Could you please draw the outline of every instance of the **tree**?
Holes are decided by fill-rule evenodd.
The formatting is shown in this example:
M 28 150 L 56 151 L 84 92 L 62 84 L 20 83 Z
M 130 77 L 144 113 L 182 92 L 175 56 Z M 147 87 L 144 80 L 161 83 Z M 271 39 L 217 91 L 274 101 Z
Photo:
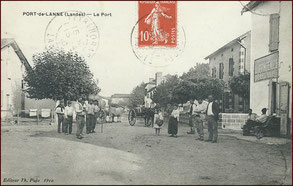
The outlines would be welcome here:
M 199 78 L 206 78 L 210 77 L 210 73 L 209 64 L 205 63 L 197 63 L 196 66 L 193 67 L 189 69 L 190 70 L 186 73 L 182 73 L 184 74 L 179 78 L 186 80 L 194 79 Z
M 57 51 L 44 51 L 46 52 L 35 54 L 33 57 L 34 66 L 32 70 L 27 72 L 24 79 L 28 86 L 26 90 L 30 98 L 41 99 L 48 99 L 59 100 L 64 99 L 64 101 L 71 100 L 75 100 L 81 97 L 86 98 L 91 94 L 96 94 L 101 90 L 97 85 L 97 81 L 93 78 L 93 74 L 90 72 L 89 68 L 84 59 L 75 54 L 71 52 Z
M 134 107 L 138 106 L 139 105 L 143 105 L 144 101 L 145 91 L 145 87 L 146 85 L 143 81 L 142 83 L 134 88 L 131 93 L 130 100 L 130 105 Z
M 236 94 L 240 96 L 244 99 L 244 109 L 246 112 L 248 108 L 246 108 L 249 102 L 250 94 L 250 73 L 246 73 L 238 76 L 233 77 L 229 82 L 229 87 L 230 85 L 231 91 L 235 94 Z
M 187 102 L 190 98 L 194 99 L 198 99 L 200 98 L 204 99 L 208 97 L 208 95 L 212 95 L 217 99 L 221 98 L 223 93 L 224 87 L 224 83 L 223 81 L 218 79 L 204 78 L 197 78 L 193 79 L 187 80 L 182 80 L 175 88 L 173 94 L 173 98 L 174 102 L 179 103 L 183 103 Z
M 173 76 L 170 75 L 166 80 L 156 87 L 156 88 L 153 95 L 153 100 L 155 103 L 159 103 L 161 107 L 162 106 L 164 107 L 169 103 L 176 103 L 173 96 L 173 93 L 178 84 L 179 84 L 180 80 L 177 75 L 173 75 Z
M 250 91 L 250 73 L 245 73 L 247 74 L 242 74 L 238 76 L 233 77 L 229 82 L 229 85 L 233 93 L 238 95 L 246 99 L 249 99 Z

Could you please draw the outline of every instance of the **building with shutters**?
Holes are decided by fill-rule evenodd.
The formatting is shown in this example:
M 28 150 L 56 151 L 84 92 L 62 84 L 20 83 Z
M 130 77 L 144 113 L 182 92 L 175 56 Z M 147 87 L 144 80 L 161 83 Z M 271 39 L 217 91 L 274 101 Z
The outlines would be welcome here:
M 246 12 L 251 14 L 252 21 L 251 30 L 251 59 L 250 96 L 250 103 L 252 110 L 258 114 L 262 108 L 268 108 L 268 114 L 275 114 L 280 117 L 281 126 L 280 131 L 283 136 L 292 135 L 292 129 L 291 125 L 292 119 L 292 2 L 288 1 L 251 1 L 243 8 L 242 13 Z
M 231 78 L 245 73 L 250 72 L 250 57 L 251 49 L 250 48 L 251 32 L 249 31 L 234 39 L 217 50 L 206 57 L 205 60 L 209 60 L 209 65 L 210 71 L 212 78 L 222 79 L 226 83 L 226 87 L 228 87 L 228 83 Z M 249 109 L 249 105 L 244 103 L 244 99 L 238 95 L 234 95 L 229 88 L 225 88 L 224 92 L 225 92 L 223 97 L 220 101 L 219 99 L 221 111 L 226 113 L 237 112 L 245 112 Z
M 25 86 L 23 79 L 26 72 L 32 69 L 32 68 L 20 48 L 16 41 L 12 38 L 5 38 L 1 40 L 1 118 L 11 117 L 13 115 L 19 113 L 24 113 L 28 114 L 29 109 L 54 109 L 55 105 L 54 101 L 49 99 L 37 100 L 28 98 L 24 92 Z

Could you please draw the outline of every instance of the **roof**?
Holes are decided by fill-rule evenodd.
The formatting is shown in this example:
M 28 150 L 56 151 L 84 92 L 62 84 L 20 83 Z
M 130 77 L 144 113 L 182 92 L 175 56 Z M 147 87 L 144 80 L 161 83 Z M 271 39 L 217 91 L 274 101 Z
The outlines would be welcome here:
M 6 39 L 1 39 L 1 50 L 6 47 L 11 46 L 14 50 L 17 55 L 22 63 L 23 63 L 27 70 L 31 70 L 32 69 L 26 58 L 19 47 L 15 40 L 12 38 L 4 38 Z
M 251 10 L 256 7 L 261 3 L 263 2 L 261 1 L 251 1 L 245 5 L 244 6 L 241 12 L 241 15 L 246 12 Z
M 153 87 L 147 91 L 147 93 L 152 91 L 156 89 L 156 85 L 155 87 Z
M 115 94 L 110 97 L 112 98 L 129 98 L 132 96 L 129 94 Z
M 239 41 L 243 39 L 246 35 L 247 35 L 252 31 L 249 31 L 236 38 L 231 41 L 214 52 L 210 54 L 206 57 L 204 59 L 206 60 L 210 58 L 212 56 L 213 56 L 218 53 L 230 47 L 235 44 Z

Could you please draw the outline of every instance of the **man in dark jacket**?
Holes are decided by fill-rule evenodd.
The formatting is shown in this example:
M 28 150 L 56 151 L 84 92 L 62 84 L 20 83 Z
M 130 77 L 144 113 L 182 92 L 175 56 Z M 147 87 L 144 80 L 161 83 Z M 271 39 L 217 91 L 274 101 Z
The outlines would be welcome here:
M 217 143 L 218 131 L 218 123 L 217 123 L 219 116 L 219 106 L 214 100 L 214 99 L 212 95 L 209 95 L 208 98 L 209 103 L 206 110 L 206 119 L 208 123 L 208 127 L 209 137 L 206 141 L 210 141 L 214 143 Z

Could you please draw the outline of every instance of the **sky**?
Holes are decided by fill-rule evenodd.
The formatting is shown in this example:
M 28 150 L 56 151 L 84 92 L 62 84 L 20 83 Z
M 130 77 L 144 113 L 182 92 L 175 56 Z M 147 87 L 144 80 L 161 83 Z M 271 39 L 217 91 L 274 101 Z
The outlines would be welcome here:
M 184 28 L 186 39 L 185 47 L 180 55 L 174 59 L 174 61 L 167 66 L 161 67 L 156 67 L 144 64 L 134 55 L 130 42 L 131 33 L 132 29 L 138 20 L 138 2 L 133 1 L 125 2 L 97 2 L 93 1 L 81 2 L 74 1 L 72 2 L 58 2 L 54 1 L 42 2 L 33 2 L 1 1 L 1 38 L 14 38 L 31 65 L 33 65 L 32 56 L 37 53 L 42 52 L 46 50 L 46 44 L 44 38 L 46 29 L 49 23 L 54 17 L 50 16 L 25 16 L 23 12 L 56 12 L 74 10 L 89 13 L 111 13 L 112 16 L 105 17 L 89 15 L 90 19 L 97 25 L 99 34 L 99 43 L 96 52 L 87 61 L 91 71 L 99 81 L 99 86 L 101 89 L 100 95 L 105 96 L 110 96 L 117 93 L 130 93 L 133 88 L 143 82 L 148 82 L 149 78 L 153 78 L 156 72 L 163 72 L 163 75 L 170 74 L 175 74 L 180 75 L 187 71 L 198 63 L 208 63 L 204 58 L 225 44 L 246 32 L 250 30 L 251 21 L 250 14 L 245 14 L 241 16 L 242 5 L 237 1 L 218 1 L 214 2 L 206 1 L 196 1 L 192 2 L 184 1 L 179 1 L 177 11 L 178 26 Z

